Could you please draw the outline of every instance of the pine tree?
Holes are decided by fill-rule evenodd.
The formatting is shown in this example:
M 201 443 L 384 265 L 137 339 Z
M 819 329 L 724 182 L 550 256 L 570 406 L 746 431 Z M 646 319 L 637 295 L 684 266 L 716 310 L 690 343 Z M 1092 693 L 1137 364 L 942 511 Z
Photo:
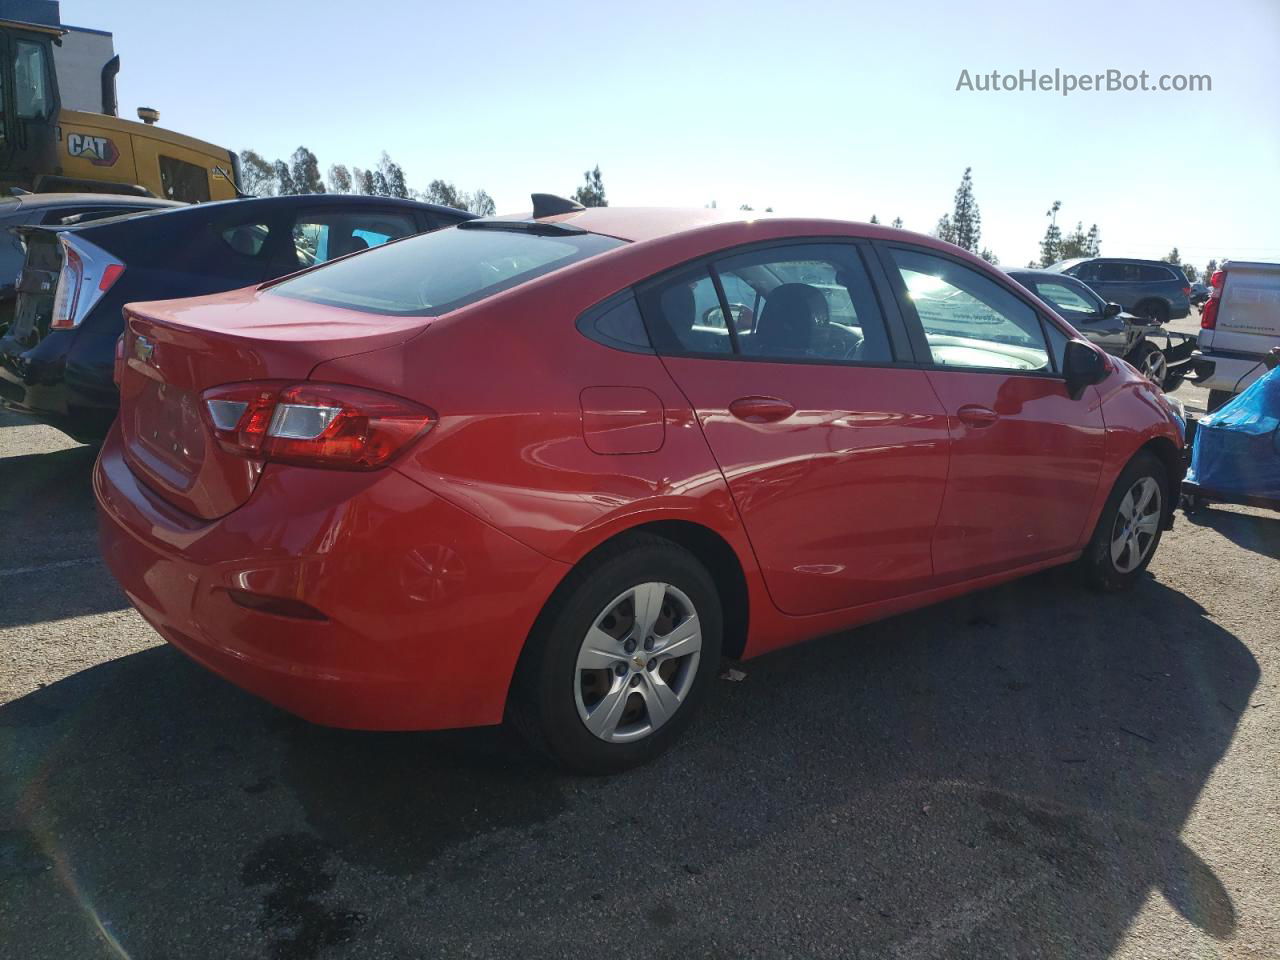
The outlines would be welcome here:
M 353 190 L 352 176 L 346 165 L 330 165 L 328 172 L 328 191 L 337 194 L 351 194 Z
M 876 214 L 873 213 L 869 221 L 870 224 L 875 225 L 881 224 Z
M 983 247 L 979 253 L 980 258 L 993 265 L 998 265 L 1000 262 L 998 256 L 992 251 L 989 248 Z
M 950 214 L 944 214 L 939 220 L 934 231 L 934 236 L 941 240 L 952 243 L 957 243 L 957 234 Z
M 890 225 L 896 229 L 903 229 L 903 222 L 900 217 L 896 217 Z
M 1087 257 L 1096 257 L 1100 255 L 1100 238 L 1098 226 L 1095 222 L 1091 227 L 1087 234 L 1083 255 Z
M 971 168 L 967 166 L 954 196 L 954 209 L 951 220 L 955 235 L 953 242 L 957 245 L 972 252 L 977 252 L 981 234 L 981 217 L 978 205 L 973 193 Z
M 1040 245 L 1040 267 L 1047 267 L 1061 259 L 1060 252 L 1062 241 L 1061 232 L 1056 223 L 1056 215 L 1061 206 L 1061 201 L 1055 200 L 1046 215 L 1051 218 L 1051 222 Z
M 1163 262 L 1173 264 L 1181 264 L 1181 258 L 1177 247 L 1176 246 L 1163 258 Z
M 299 146 L 292 155 L 290 171 L 294 189 L 290 192 L 300 194 L 320 194 L 326 192 L 316 156 L 304 146 Z
M 1083 257 L 1088 244 L 1088 237 L 1083 229 L 1082 222 L 1078 221 L 1075 230 L 1071 233 L 1063 237 L 1058 252 L 1058 259 L 1069 259 Z
M 600 169 L 598 165 L 594 169 L 584 172 L 584 184 L 577 189 L 573 195 L 574 200 L 586 207 L 604 207 L 608 205 Z
M 1206 284 L 1210 283 L 1213 275 L 1218 269 L 1218 260 L 1212 258 L 1207 264 L 1204 271 L 1204 281 Z

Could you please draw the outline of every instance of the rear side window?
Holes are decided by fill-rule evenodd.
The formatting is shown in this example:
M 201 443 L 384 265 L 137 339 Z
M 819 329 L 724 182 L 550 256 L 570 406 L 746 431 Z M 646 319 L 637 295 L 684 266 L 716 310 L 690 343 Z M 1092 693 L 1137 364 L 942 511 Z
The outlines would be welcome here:
M 1152 266 L 1144 265 L 1140 267 L 1140 277 L 1143 282 L 1167 282 L 1178 278 L 1171 269 L 1152 265 Z
M 623 244 L 619 239 L 589 233 L 544 235 L 504 229 L 474 229 L 456 227 L 405 239 L 358 257 L 333 262 L 274 285 L 270 292 L 296 299 L 371 312 L 398 315 L 438 315 L 458 309 Z
M 266 242 L 269 232 L 268 224 L 261 223 L 251 223 L 234 225 L 220 231 L 221 238 L 234 252 L 246 257 L 255 257 L 260 254 Z
M 654 353 L 633 293 L 628 290 L 611 298 L 582 314 L 578 321 L 578 328 L 583 334 L 601 344 L 629 352 Z
M 208 176 L 204 168 L 176 158 L 159 155 L 159 164 L 162 188 L 165 198 L 190 203 L 205 202 L 210 199 Z

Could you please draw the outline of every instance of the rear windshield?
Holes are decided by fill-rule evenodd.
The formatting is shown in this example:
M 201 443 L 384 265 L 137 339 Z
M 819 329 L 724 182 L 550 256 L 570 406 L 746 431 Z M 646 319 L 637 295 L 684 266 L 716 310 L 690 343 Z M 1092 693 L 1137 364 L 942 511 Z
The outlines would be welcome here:
M 272 286 L 270 292 L 301 300 L 371 312 L 399 315 L 436 315 L 449 312 L 622 244 L 622 240 L 590 233 L 548 236 L 494 229 L 461 229 L 454 227 L 401 240 L 315 269 Z

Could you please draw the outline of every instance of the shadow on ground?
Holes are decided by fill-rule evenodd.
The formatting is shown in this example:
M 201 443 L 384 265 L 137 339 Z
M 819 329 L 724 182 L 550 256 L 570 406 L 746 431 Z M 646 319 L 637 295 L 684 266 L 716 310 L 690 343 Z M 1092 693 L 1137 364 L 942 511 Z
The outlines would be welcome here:
M 1097 597 L 1049 574 L 749 663 L 744 683 L 721 682 L 680 749 L 646 769 L 607 779 L 564 778 L 530 762 L 498 729 L 439 735 L 346 733 L 306 726 L 246 696 L 162 647 L 98 666 L 0 708 L 1 809 L 0 909 L 15 957 L 114 956 L 108 938 L 133 958 L 523 955 L 560 958 L 570 949 L 625 956 L 1109 956 L 1153 889 L 1208 936 L 1229 941 L 1238 923 L 1232 897 L 1178 832 L 1248 705 L 1259 671 L 1249 651 L 1188 598 L 1148 579 L 1129 595 Z
M 1220 507 L 1206 506 L 1186 515 L 1189 522 L 1198 526 L 1211 528 L 1238 546 L 1269 558 L 1280 559 L 1280 515 L 1238 512 Z

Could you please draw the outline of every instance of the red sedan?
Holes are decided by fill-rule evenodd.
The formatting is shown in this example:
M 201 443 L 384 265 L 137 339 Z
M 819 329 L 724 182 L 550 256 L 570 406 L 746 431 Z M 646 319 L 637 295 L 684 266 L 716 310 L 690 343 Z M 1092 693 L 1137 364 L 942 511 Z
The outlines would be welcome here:
M 400 241 L 243 292 L 129 306 L 117 366 L 122 410 L 94 470 L 104 556 L 136 607 L 170 643 L 231 681 L 315 723 L 366 729 L 431 729 L 514 721 L 530 740 L 568 768 L 616 771 L 668 747 L 702 699 L 723 655 L 744 658 L 1071 561 L 1100 588 L 1125 588 L 1142 574 L 1171 518 L 1181 472 L 1182 425 L 1170 402 L 1141 375 L 1082 341 L 1048 306 L 977 258 L 929 237 L 858 223 L 794 219 L 728 220 L 713 212 L 602 208 L 517 219 L 487 219 Z

